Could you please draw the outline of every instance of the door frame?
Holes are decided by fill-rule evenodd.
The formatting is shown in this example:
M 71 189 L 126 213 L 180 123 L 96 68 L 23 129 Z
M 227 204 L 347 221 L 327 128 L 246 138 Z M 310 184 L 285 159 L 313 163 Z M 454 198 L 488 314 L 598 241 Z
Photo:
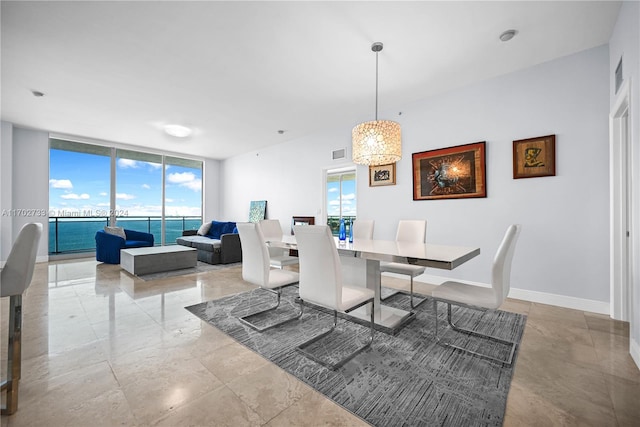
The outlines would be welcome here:
M 627 79 L 621 86 L 611 110 L 609 119 L 610 141 L 610 315 L 614 320 L 631 321 L 631 291 L 633 276 L 633 238 L 635 190 L 633 183 L 634 170 L 633 165 L 634 151 L 631 143 L 630 98 L 630 83 Z

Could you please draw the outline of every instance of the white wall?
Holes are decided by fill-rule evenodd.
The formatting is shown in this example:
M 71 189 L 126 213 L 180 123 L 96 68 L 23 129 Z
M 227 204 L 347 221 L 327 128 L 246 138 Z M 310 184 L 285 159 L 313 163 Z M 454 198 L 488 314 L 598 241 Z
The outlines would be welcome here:
M 48 209 L 49 170 L 48 133 L 43 131 L 31 130 L 14 127 L 13 134 L 12 208 L 31 211 L 39 210 L 46 213 Z M 43 235 L 40 241 L 37 256 L 37 262 L 46 261 L 48 257 L 48 235 L 49 229 L 47 216 L 20 215 L 13 217 L 12 231 L 13 236 L 17 236 L 22 227 L 27 223 L 38 222 L 43 225 Z
M 608 310 L 609 244 L 608 193 L 608 110 L 609 54 L 607 45 L 427 99 L 394 112 L 380 114 L 381 118 L 391 118 L 401 123 L 403 134 L 403 158 L 397 165 L 397 186 L 369 188 L 367 167 L 358 166 L 358 216 L 376 220 L 374 237 L 393 240 L 398 219 L 424 218 L 428 220 L 427 240 L 434 243 L 480 246 L 482 254 L 448 275 L 477 282 L 490 283 L 490 263 L 506 227 L 512 223 L 521 223 L 523 228 L 513 265 L 512 286 L 519 289 L 576 298 Z M 246 218 L 249 200 L 267 199 L 269 218 L 279 218 L 285 227 L 292 215 L 317 215 L 323 204 L 322 169 L 332 166 L 330 150 L 350 145 L 350 128 L 334 129 L 274 147 L 228 159 L 222 163 L 222 217 L 241 221 Z M 432 201 L 412 201 L 411 153 L 469 143 L 487 141 L 487 198 Z M 557 134 L 557 176 L 514 180 L 512 176 L 512 140 Z M 429 274 L 447 275 L 445 271 L 433 271 Z
M 316 222 L 320 219 L 323 205 L 323 170 L 353 165 L 348 161 L 332 161 L 331 150 L 347 147 L 350 143 L 343 129 L 334 129 L 320 134 L 311 136 L 276 146 L 234 157 L 223 161 L 221 167 L 221 216 L 223 220 L 248 221 L 250 200 L 267 200 L 267 217 L 271 219 L 279 219 L 285 231 L 290 230 L 291 216 L 316 216 Z M 359 172 L 359 181 L 367 180 L 367 172 L 363 167 Z
M 8 215 L 12 207 L 12 169 L 13 128 L 11 124 L 6 122 L 1 122 L 0 153 L 0 267 L 8 257 L 12 244 L 12 217 Z
M 640 367 L 640 256 L 640 215 L 640 189 L 637 184 L 640 180 L 640 37 L 640 3 L 627 1 L 622 4 L 616 25 L 609 44 L 610 48 L 610 105 L 613 106 L 617 97 L 615 91 L 615 70 L 621 57 L 623 58 L 623 80 L 629 82 L 631 91 L 630 100 L 630 137 L 632 148 L 632 181 L 636 186 L 633 190 L 635 195 L 634 199 L 631 231 L 633 238 L 632 258 L 634 261 L 632 279 L 631 305 L 632 309 L 630 324 L 630 341 L 631 353 L 636 363 Z
M 202 189 L 203 193 L 203 221 L 206 222 L 214 219 L 220 216 L 219 202 L 220 198 L 220 161 L 211 159 L 205 159 L 203 167 L 203 185 Z

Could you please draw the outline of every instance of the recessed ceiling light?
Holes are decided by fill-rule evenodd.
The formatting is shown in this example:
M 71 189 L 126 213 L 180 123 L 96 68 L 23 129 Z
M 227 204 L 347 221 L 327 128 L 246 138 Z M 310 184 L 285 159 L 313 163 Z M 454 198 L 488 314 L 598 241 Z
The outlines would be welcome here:
M 44 95 L 44 93 L 36 90 L 32 90 L 32 94 L 36 97 L 43 97 Z
M 280 134 L 284 134 L 285 132 L 285 130 L 278 130 L 277 133 Z
M 517 30 L 510 29 L 503 32 L 499 37 L 501 41 L 506 42 L 510 40 L 517 34 Z
M 169 124 L 164 126 L 164 129 L 166 133 L 172 136 L 182 138 L 188 137 L 192 132 L 193 131 L 189 128 L 181 125 L 173 124 Z

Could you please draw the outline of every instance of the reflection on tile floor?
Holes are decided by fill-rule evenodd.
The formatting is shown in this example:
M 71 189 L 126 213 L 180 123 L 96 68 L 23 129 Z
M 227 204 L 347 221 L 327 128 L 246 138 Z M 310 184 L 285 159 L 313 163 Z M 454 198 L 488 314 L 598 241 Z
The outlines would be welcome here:
M 186 311 L 185 306 L 248 290 L 254 287 L 242 281 L 240 267 L 144 282 L 114 266 L 84 259 L 37 264 L 34 279 L 23 300 L 23 363 L 18 413 L 2 417 L 2 426 L 160 425 L 165 426 L 201 425 L 232 426 L 355 426 L 367 424 L 307 386 Z M 583 425 L 632 426 L 640 421 L 640 372 L 629 355 L 628 324 L 611 320 L 606 316 L 516 300 L 507 300 L 502 309 L 529 315 L 507 404 L 505 426 Z M 2 333 L 0 338 L 2 377 L 6 378 L 8 298 L 3 298 L 0 306 Z M 408 281 L 384 276 L 384 286 L 408 288 Z M 428 292 L 431 286 L 416 282 L 417 292 Z M 255 383 L 261 383 L 261 394 L 256 393 Z

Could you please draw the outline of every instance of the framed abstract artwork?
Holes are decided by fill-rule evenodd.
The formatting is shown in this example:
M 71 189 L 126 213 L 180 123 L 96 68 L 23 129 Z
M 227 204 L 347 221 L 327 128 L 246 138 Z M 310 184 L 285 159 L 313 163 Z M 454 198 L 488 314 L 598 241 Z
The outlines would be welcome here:
M 475 143 L 421 152 L 412 154 L 413 178 L 413 200 L 432 200 L 458 198 L 481 198 L 487 196 L 486 183 L 485 158 L 485 141 Z
M 548 135 L 539 137 L 513 141 L 513 179 L 550 176 L 555 176 L 556 172 L 555 167 L 555 135 Z
M 261 220 L 265 219 L 266 211 L 266 207 L 267 201 L 251 201 L 250 203 L 249 222 L 257 223 Z
M 390 164 L 375 166 L 369 166 L 369 187 L 392 185 L 396 185 L 396 166 L 395 162 Z

